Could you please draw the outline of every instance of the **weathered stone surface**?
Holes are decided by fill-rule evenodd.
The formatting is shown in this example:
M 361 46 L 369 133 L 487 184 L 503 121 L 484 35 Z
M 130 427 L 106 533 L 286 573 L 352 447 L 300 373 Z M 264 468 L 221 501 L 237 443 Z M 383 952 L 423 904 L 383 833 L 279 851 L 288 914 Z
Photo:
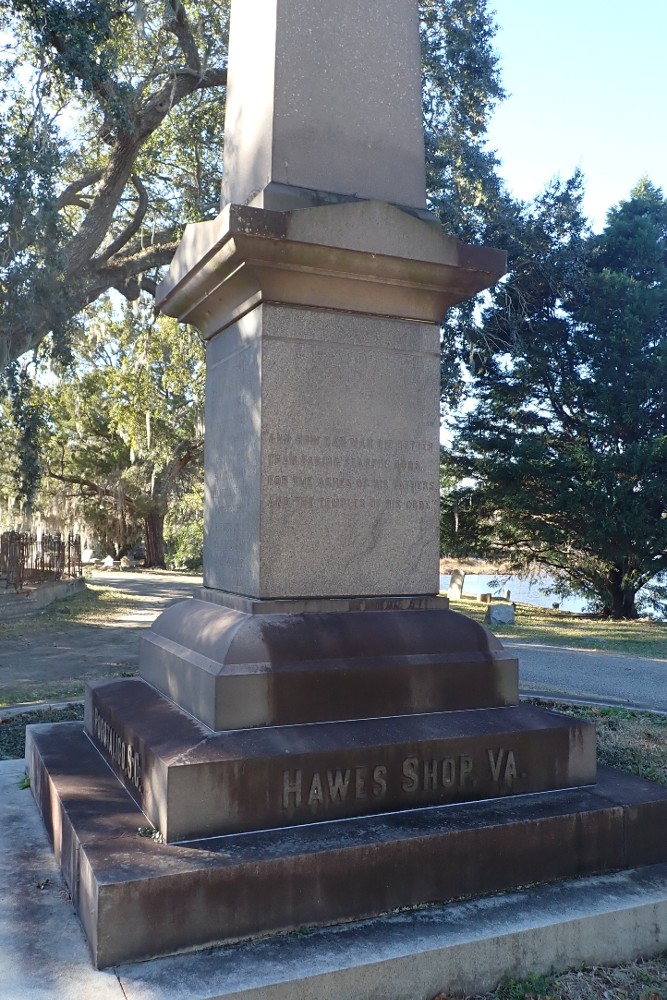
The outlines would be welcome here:
M 517 660 L 504 652 L 499 641 L 482 626 L 465 617 L 443 610 L 354 611 L 296 614 L 245 614 L 228 607 L 194 600 L 177 604 L 168 609 L 141 640 L 140 672 L 144 680 L 213 730 L 286 725 L 510 705 L 518 701 Z
M 246 614 L 259 614 L 263 615 L 324 613 L 354 611 L 445 610 L 449 608 L 449 599 L 441 595 L 416 595 L 412 596 L 392 595 L 377 597 L 333 597 L 274 599 L 262 600 L 228 592 L 205 587 L 193 589 L 193 599 L 216 604 Z
M 139 680 L 94 683 L 89 690 L 86 707 L 86 731 L 166 840 L 174 841 L 441 804 L 519 794 L 593 783 L 596 775 L 594 726 L 525 705 L 480 711 L 438 712 L 301 726 L 281 726 L 213 733 Z
M 315 4 L 310 0 L 260 0 L 232 4 L 222 201 L 272 208 L 296 203 L 333 194 L 351 198 L 376 199 L 425 209 L 424 141 L 421 120 L 421 81 L 417 5 L 399 0 L 327 0 L 327 4 Z
M 511 625 L 515 624 L 515 609 L 513 604 L 499 604 L 490 603 L 485 616 L 485 622 L 490 625 L 495 624 L 507 624 Z
M 136 835 L 146 819 L 94 748 L 78 723 L 28 728 L 27 751 L 33 791 L 68 882 L 98 968 L 229 940 L 375 914 L 422 903 L 474 896 L 590 872 L 613 871 L 667 860 L 667 789 L 629 776 L 603 770 L 596 786 L 461 805 L 227 837 L 169 846 Z
M 207 435 L 204 580 L 206 587 L 262 598 L 438 594 L 439 467 L 438 332 L 436 327 L 264 304 L 208 345 L 206 427 L 226 429 Z
M 498 250 L 468 246 L 444 234 L 435 223 L 416 219 L 396 207 L 376 201 L 305 209 L 285 214 L 236 205 L 229 205 L 216 220 L 188 225 L 168 273 L 157 289 L 157 303 L 161 311 L 197 326 L 208 340 L 261 302 L 269 301 L 440 324 L 446 309 L 494 283 L 505 272 L 506 255 Z

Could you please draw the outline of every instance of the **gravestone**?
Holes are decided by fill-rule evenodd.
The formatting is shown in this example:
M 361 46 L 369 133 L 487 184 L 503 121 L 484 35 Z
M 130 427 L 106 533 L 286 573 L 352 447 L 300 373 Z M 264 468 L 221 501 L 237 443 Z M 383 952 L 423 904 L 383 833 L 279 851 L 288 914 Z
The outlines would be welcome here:
M 85 724 L 37 727 L 27 737 L 31 782 L 99 967 L 247 936 L 351 918 L 583 872 L 651 862 L 666 856 L 658 824 L 667 817 L 667 792 L 608 778 L 597 783 L 593 726 L 518 703 L 517 662 L 483 626 L 450 611 L 438 592 L 439 433 L 438 428 L 440 324 L 445 310 L 497 281 L 507 265 L 500 251 L 465 246 L 443 233 L 426 209 L 417 0 L 232 0 L 223 210 L 217 220 L 189 226 L 157 298 L 159 309 L 199 328 L 207 343 L 205 583 L 192 600 L 169 607 L 142 640 L 139 678 L 91 683 L 87 692 Z M 157 832 L 138 837 L 148 818 Z
M 515 625 L 515 609 L 514 604 L 508 603 L 492 603 L 488 606 L 485 618 L 486 625 Z
M 461 600 L 466 573 L 460 570 L 454 570 L 451 575 L 450 582 L 447 594 L 449 600 Z

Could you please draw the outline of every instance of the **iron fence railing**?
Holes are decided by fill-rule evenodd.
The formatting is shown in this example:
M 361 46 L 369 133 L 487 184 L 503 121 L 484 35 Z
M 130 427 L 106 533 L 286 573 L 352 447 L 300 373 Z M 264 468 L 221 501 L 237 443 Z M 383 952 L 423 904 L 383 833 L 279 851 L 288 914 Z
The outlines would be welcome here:
M 0 535 L 0 579 L 5 579 L 7 588 L 12 587 L 18 591 L 27 583 L 77 577 L 82 575 L 81 546 L 80 535 L 72 533 L 65 535 L 59 533 L 36 535 L 25 532 L 6 532 Z

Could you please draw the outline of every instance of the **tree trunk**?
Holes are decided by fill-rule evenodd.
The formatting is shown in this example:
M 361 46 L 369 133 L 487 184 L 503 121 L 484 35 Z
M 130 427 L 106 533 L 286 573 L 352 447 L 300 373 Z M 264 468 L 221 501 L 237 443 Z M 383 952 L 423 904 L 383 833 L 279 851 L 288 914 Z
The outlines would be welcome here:
M 144 517 L 145 551 L 145 567 L 165 568 L 164 520 L 164 514 L 154 512 Z
M 606 583 L 606 588 L 608 596 L 603 613 L 604 617 L 617 620 L 638 619 L 638 613 L 635 602 L 636 590 L 623 587 L 623 572 L 621 567 L 615 566 L 609 572 Z

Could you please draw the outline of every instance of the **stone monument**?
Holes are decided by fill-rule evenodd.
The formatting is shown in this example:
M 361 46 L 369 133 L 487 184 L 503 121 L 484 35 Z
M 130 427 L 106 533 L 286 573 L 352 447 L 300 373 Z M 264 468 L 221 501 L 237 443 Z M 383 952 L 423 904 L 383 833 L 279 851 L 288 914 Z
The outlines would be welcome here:
M 222 213 L 215 221 L 189 226 L 156 299 L 160 310 L 196 325 L 207 341 L 205 584 L 192 600 L 168 608 L 142 642 L 140 678 L 90 684 L 85 723 L 33 728 L 26 750 L 34 789 L 98 967 L 278 930 L 356 917 L 586 872 L 656 861 L 667 856 L 656 822 L 667 817 L 667 792 L 620 776 L 597 777 L 592 726 L 518 703 L 517 663 L 485 628 L 450 611 L 438 592 L 439 441 L 438 430 L 440 324 L 446 309 L 494 283 L 506 270 L 503 252 L 464 246 L 441 231 L 426 209 L 417 0 L 233 0 Z M 141 838 L 147 817 L 156 833 Z

